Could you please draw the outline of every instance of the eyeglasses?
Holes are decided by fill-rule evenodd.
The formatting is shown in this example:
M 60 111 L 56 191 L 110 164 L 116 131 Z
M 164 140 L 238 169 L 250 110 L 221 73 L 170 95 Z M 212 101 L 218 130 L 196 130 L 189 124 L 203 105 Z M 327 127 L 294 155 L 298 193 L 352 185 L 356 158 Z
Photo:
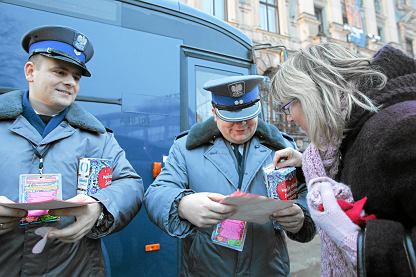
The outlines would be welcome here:
M 291 106 L 296 99 L 294 99 L 285 104 L 281 106 L 281 109 L 286 116 L 287 114 L 287 116 L 291 114 L 290 110 Z

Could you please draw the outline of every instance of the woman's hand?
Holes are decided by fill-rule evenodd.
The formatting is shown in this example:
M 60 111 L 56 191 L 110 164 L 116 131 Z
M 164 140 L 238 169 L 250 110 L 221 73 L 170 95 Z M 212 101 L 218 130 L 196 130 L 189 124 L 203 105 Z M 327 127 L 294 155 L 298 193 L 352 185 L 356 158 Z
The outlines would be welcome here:
M 302 166 L 302 153 L 292 148 L 284 148 L 286 149 L 279 150 L 275 152 L 275 155 L 273 160 L 273 164 L 274 164 L 276 168 L 289 167 L 287 166 L 300 167 Z

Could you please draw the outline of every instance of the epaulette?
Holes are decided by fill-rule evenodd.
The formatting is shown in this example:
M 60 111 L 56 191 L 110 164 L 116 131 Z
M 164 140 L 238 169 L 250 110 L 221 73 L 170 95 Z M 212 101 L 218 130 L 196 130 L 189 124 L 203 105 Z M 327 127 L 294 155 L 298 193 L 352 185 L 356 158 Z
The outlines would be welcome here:
M 175 137 L 175 141 L 176 140 L 187 135 L 189 132 L 189 130 L 185 130 L 187 131 L 184 131 L 179 134 Z

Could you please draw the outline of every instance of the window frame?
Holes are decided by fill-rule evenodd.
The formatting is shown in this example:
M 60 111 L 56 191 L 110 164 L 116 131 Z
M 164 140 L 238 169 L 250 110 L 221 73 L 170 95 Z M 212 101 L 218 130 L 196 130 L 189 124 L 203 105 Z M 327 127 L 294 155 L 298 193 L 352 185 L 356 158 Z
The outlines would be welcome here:
M 269 3 L 270 0 L 259 0 L 259 3 L 260 7 L 263 6 L 265 6 L 266 10 L 266 14 L 265 12 L 266 18 L 266 29 L 265 29 L 261 27 L 259 28 L 268 32 L 271 32 L 280 34 L 280 30 L 279 13 L 278 3 L 277 0 L 273 0 L 274 2 L 274 4 Z M 269 9 L 271 9 L 272 8 L 276 11 L 274 12 L 275 20 L 275 31 L 271 31 L 270 25 L 269 14 Z

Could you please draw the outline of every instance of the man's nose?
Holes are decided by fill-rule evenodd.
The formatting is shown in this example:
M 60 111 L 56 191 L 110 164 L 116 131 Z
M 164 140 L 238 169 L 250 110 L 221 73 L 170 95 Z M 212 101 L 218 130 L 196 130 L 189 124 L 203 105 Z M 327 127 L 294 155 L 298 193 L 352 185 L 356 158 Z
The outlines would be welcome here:
M 77 82 L 75 78 L 73 76 L 69 75 L 65 77 L 64 81 L 65 85 L 70 86 L 75 86 Z

